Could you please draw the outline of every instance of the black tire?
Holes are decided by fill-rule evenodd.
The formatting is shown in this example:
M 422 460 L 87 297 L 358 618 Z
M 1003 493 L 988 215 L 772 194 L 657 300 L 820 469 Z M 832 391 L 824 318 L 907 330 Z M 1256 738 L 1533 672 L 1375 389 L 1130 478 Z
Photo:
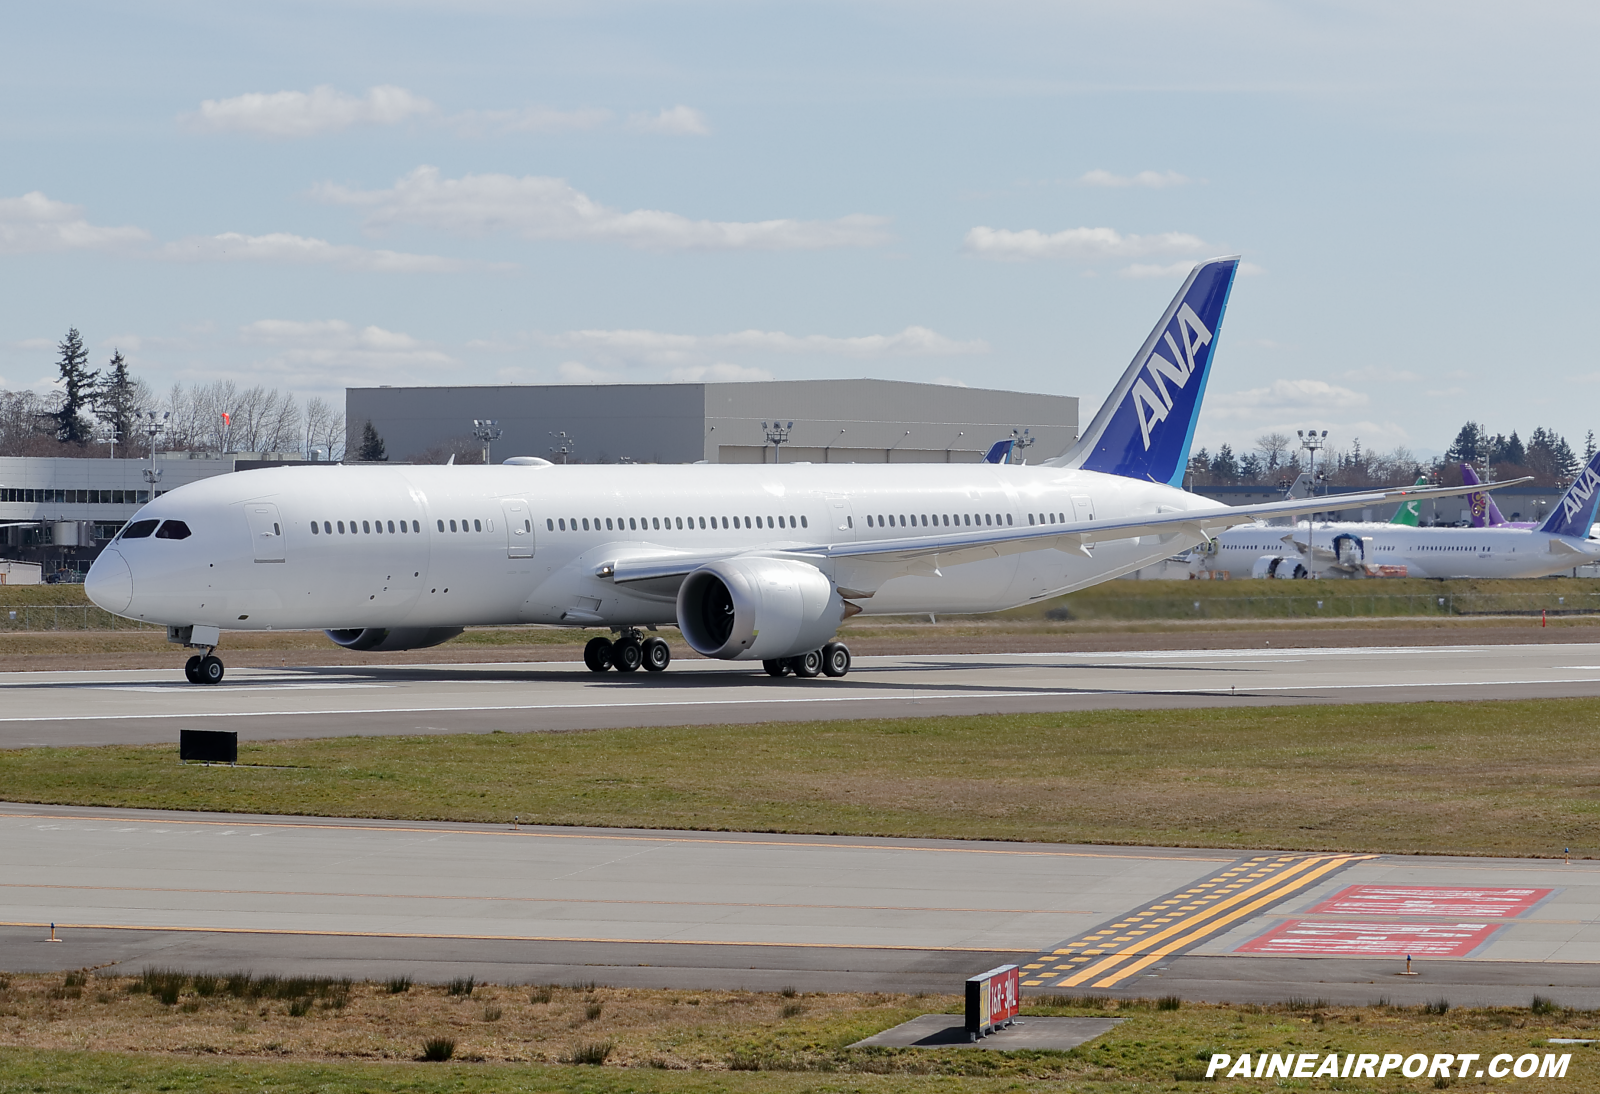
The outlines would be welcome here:
M 849 650 L 842 642 L 831 642 L 822 647 L 822 670 L 827 676 L 836 678 L 845 676 L 849 671 L 851 664 L 851 656 Z
M 823 658 L 820 650 L 814 650 L 794 657 L 789 661 L 796 676 L 803 678 L 814 678 L 820 675 L 823 670 Z
M 618 672 L 631 673 L 640 668 L 643 660 L 643 653 L 641 645 L 637 640 L 629 639 L 624 639 L 612 644 L 612 660 L 613 666 Z
M 199 675 L 199 667 L 202 659 L 200 655 L 194 655 L 187 660 L 184 667 L 184 671 L 187 681 L 193 684 L 197 684 L 201 682 Z
M 213 655 L 207 655 L 201 659 L 197 671 L 199 682 L 208 685 L 220 684 L 224 676 L 224 666 L 221 660 Z
M 613 643 L 605 637 L 595 637 L 585 645 L 583 657 L 586 665 L 592 672 L 601 673 L 606 671 L 611 667 L 613 656 Z
M 648 672 L 661 672 L 667 668 L 671 660 L 670 647 L 663 639 L 656 637 L 646 639 L 642 646 L 643 666 Z
M 787 659 L 769 659 L 763 661 L 763 667 L 769 676 L 775 677 L 783 677 L 789 672 L 789 665 Z

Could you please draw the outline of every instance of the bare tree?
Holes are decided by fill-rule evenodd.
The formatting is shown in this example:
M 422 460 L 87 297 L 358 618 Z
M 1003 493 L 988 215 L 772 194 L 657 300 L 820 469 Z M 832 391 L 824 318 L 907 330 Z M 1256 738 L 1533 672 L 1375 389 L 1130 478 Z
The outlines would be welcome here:
M 1271 475 L 1287 462 L 1286 458 L 1290 448 L 1290 438 L 1284 433 L 1274 432 L 1261 435 L 1256 439 L 1255 450 L 1261 461 L 1264 474 Z
M 318 396 L 313 396 L 307 401 L 302 419 L 302 439 L 301 450 L 309 460 L 315 447 L 321 446 L 327 449 L 326 459 L 336 461 L 343 458 L 345 441 L 345 423 L 343 414 Z

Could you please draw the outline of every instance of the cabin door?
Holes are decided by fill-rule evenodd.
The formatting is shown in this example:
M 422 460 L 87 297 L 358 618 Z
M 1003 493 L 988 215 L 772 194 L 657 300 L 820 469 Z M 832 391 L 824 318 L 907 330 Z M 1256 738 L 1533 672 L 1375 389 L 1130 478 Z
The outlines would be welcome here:
M 258 563 L 281 563 L 285 561 L 284 537 L 281 517 L 275 503 L 252 502 L 245 505 L 245 512 L 251 535 L 254 559 Z
M 526 502 L 520 499 L 506 499 L 501 502 L 506 527 L 508 558 L 531 558 L 534 554 L 534 534 L 531 516 Z

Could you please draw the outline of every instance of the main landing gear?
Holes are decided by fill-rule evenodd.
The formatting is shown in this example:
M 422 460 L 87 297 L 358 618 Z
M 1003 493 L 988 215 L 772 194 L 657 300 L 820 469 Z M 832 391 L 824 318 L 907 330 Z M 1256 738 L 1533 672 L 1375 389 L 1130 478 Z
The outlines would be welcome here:
M 835 641 L 825 645 L 820 649 L 787 658 L 764 660 L 763 667 L 770 676 L 781 677 L 791 672 L 801 678 L 814 678 L 821 674 L 831 677 L 844 677 L 851 667 L 851 656 L 846 644 Z
M 648 672 L 661 672 L 667 668 L 671 660 L 670 648 L 664 640 L 656 636 L 643 637 L 637 629 L 624 627 L 615 641 L 604 637 L 592 638 L 584 649 L 584 662 L 590 670 L 599 673 L 614 667 L 618 672 L 631 673 L 642 667 Z
M 214 655 L 214 648 L 209 650 L 203 655 L 190 656 L 185 665 L 185 676 L 190 683 L 212 685 L 220 683 L 224 675 L 224 666 L 221 660 Z

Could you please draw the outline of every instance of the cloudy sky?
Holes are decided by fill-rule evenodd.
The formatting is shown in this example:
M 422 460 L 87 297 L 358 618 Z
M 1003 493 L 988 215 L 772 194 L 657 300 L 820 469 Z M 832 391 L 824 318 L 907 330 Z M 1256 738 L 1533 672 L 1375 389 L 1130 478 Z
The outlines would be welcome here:
M 48 385 L 56 340 L 75 324 L 100 362 L 118 346 L 154 385 L 225 378 L 338 397 L 346 385 L 879 376 L 1078 395 L 1090 416 L 1196 258 L 1244 255 L 1197 440 L 1245 447 L 1267 429 L 1328 428 L 1336 444 L 1439 452 L 1467 417 L 1504 431 L 1550 425 L 1576 442 L 1599 422 L 1600 354 L 1594 311 L 1598 9 L 1566 3 L 920 3 L 549 3 L 320 0 L 313 4 L 66 3 L 10 7 L 0 45 L 0 388 Z

